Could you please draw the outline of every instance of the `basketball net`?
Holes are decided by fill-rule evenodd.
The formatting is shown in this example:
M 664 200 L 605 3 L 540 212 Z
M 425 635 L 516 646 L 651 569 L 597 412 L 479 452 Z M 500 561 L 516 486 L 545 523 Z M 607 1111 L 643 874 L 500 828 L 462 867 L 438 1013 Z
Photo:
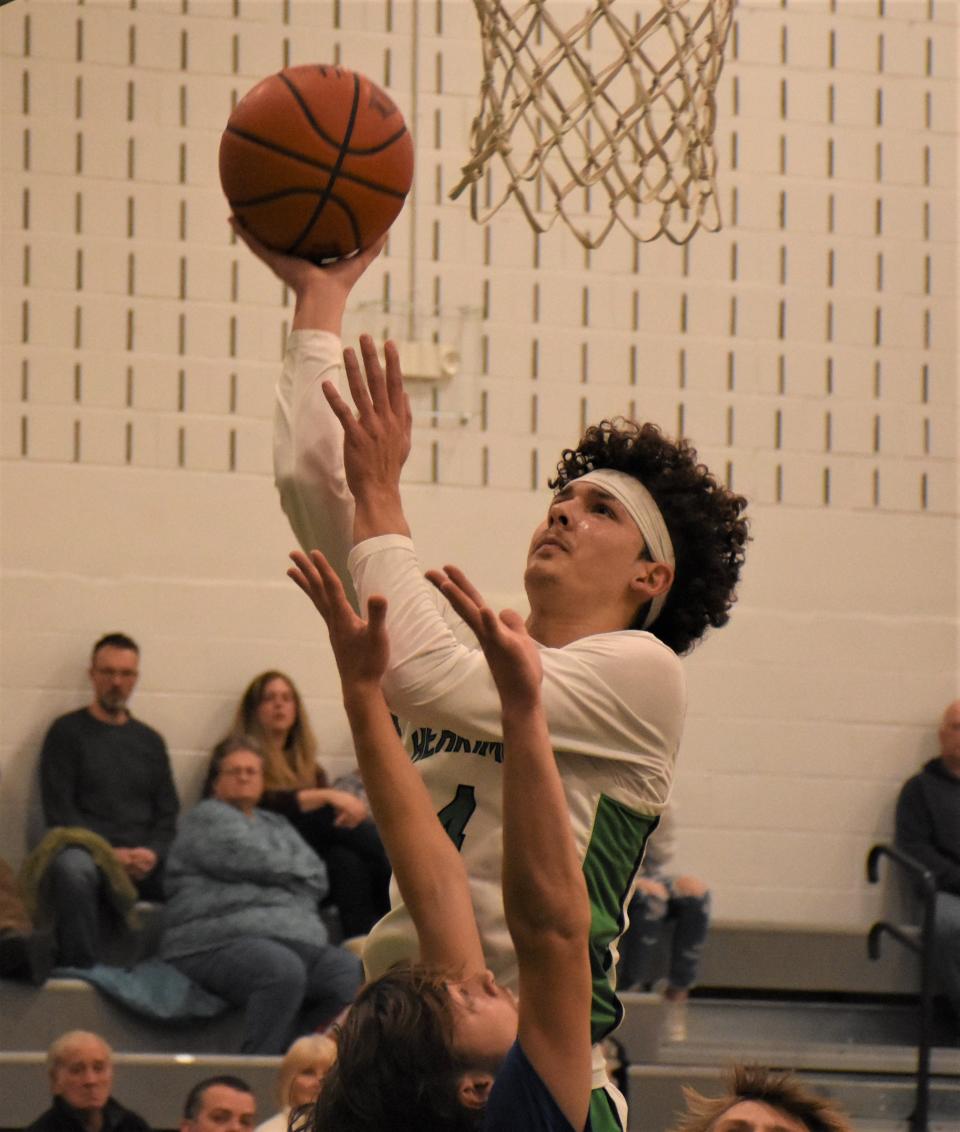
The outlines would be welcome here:
M 563 31 L 552 14 L 553 0 L 474 0 L 481 27 L 484 66 L 480 111 L 472 126 L 472 158 L 463 168 L 463 178 L 450 195 L 453 200 L 469 186 L 472 218 L 485 224 L 513 195 L 536 232 L 545 232 L 560 217 L 586 248 L 597 248 L 617 223 L 637 240 L 648 241 L 663 235 L 675 243 L 686 243 L 699 228 L 715 232 L 721 225 L 716 198 L 714 136 L 716 111 L 714 94 L 723 63 L 723 51 L 732 20 L 733 0 L 596 0 L 581 21 Z

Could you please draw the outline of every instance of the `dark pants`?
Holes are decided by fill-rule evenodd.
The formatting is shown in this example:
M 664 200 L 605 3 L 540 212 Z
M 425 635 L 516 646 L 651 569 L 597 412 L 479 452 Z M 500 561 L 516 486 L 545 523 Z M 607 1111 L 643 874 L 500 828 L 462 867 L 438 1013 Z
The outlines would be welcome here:
M 341 828 L 334 825 L 336 813 L 333 807 L 326 806 L 317 810 L 294 815 L 291 820 L 303 838 L 326 863 L 330 887 L 330 900 L 338 909 L 345 938 L 363 935 L 389 910 L 389 884 L 391 869 L 377 829 L 372 820 L 367 820 L 352 828 Z
M 245 1054 L 281 1055 L 296 1036 L 316 1030 L 329 1022 L 352 1000 L 362 980 L 360 961 L 353 955 L 337 946 L 312 945 L 259 937 L 247 937 L 201 953 L 171 960 L 188 977 L 236 1006 L 244 1006 L 246 1010 L 241 1052 Z
M 101 936 L 108 910 L 103 895 L 104 878 L 90 853 L 80 846 L 69 846 L 60 852 L 49 868 L 49 890 L 54 912 L 57 947 L 57 961 L 58 965 L 86 968 L 102 961 Z M 161 864 L 156 869 L 136 885 L 142 900 L 163 900 Z
M 676 895 L 672 886 L 672 878 L 659 876 L 651 878 L 663 884 L 667 891 L 667 901 L 639 891 L 635 893 L 628 907 L 629 927 L 619 944 L 621 959 L 618 981 L 621 989 L 641 988 L 650 985 L 660 972 L 653 970 L 653 962 L 666 920 L 674 921 L 674 930 L 670 948 L 668 984 L 675 989 L 689 989 L 695 982 L 709 925 L 710 893 L 699 896 Z

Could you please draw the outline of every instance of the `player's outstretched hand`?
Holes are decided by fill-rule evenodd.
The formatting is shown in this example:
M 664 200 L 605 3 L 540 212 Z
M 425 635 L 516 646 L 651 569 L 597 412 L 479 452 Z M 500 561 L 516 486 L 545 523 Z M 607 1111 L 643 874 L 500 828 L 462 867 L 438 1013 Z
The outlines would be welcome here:
M 385 497 L 392 501 L 399 491 L 400 473 L 410 451 L 412 420 L 409 398 L 404 390 L 397 346 L 389 340 L 384 346 L 385 368 L 381 363 L 373 337 L 362 334 L 360 341 L 363 371 L 353 349 L 344 350 L 344 364 L 350 392 L 356 411 L 352 410 L 331 381 L 323 382 L 323 392 L 344 430 L 344 458 L 347 482 L 358 504 L 375 505 Z
M 286 573 L 307 595 L 325 620 L 344 690 L 373 685 L 379 686 L 387 665 L 389 652 L 385 621 L 387 600 L 380 596 L 372 596 L 367 603 L 367 621 L 358 616 L 348 602 L 341 582 L 325 557 L 316 549 L 308 556 L 299 550 L 289 555 L 294 564 Z
M 485 603 L 481 595 L 459 568 L 448 565 L 441 571 L 428 571 L 426 576 L 444 595 L 457 613 L 476 635 L 485 655 L 504 707 L 530 707 L 539 702 L 539 691 L 542 678 L 542 666 L 538 647 L 527 631 L 522 617 L 514 610 L 504 610 L 498 615 Z
M 378 256 L 386 241 L 386 236 L 381 237 L 374 245 L 347 258 L 322 266 L 300 257 L 285 254 L 269 248 L 254 237 L 236 216 L 231 216 L 229 222 L 235 234 L 271 271 L 299 297 L 305 294 L 313 288 L 330 288 L 348 294 L 367 268 Z

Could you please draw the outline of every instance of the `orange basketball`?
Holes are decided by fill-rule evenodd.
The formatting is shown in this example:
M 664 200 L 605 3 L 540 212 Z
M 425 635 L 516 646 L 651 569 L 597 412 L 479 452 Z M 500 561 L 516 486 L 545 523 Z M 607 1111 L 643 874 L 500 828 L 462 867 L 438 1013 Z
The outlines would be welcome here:
M 261 81 L 238 102 L 222 135 L 219 153 L 220 181 L 234 213 L 254 236 L 271 248 L 318 262 L 344 257 L 375 242 L 396 219 L 413 180 L 413 144 L 402 115 L 390 98 L 367 77 L 338 66 L 304 65 L 286 69 Z

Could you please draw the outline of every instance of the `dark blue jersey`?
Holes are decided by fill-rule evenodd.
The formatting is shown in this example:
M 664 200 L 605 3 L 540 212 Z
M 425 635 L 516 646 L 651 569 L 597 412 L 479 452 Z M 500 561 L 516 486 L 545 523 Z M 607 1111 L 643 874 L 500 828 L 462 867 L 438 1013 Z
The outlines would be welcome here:
M 571 1125 L 517 1042 L 512 1046 L 496 1077 L 486 1108 L 482 1132 L 575 1132 L 580 1132 Z M 582 1132 L 591 1132 L 591 1124 L 589 1116 Z

